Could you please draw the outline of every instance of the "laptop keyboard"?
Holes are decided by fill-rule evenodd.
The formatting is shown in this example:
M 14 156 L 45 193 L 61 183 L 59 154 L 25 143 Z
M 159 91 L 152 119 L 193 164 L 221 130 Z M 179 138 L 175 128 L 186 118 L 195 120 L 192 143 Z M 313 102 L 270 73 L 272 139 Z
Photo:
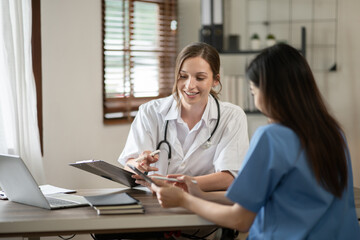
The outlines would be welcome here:
M 46 198 L 51 206 L 53 207 L 62 206 L 68 206 L 77 205 L 80 203 L 76 202 L 67 200 L 56 198 L 50 197 L 46 197 Z

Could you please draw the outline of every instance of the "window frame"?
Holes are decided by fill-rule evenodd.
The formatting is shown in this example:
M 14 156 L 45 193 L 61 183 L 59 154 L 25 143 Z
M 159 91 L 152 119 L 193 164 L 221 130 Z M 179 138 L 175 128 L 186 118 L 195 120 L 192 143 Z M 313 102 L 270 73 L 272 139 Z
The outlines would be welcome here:
M 42 62 L 41 39 L 41 9 L 40 0 L 31 0 L 32 8 L 32 36 L 31 40 L 32 48 L 32 57 L 33 71 L 35 83 L 36 90 L 37 104 L 37 111 L 38 125 L 40 142 L 41 150 L 41 154 L 43 155 L 43 118 L 42 95 Z

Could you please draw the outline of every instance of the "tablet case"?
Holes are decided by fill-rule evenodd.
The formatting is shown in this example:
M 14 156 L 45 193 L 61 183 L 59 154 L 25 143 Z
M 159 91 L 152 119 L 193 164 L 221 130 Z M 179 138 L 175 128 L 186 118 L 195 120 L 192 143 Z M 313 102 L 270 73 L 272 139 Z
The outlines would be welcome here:
M 117 182 L 124 185 L 132 188 L 133 187 L 137 186 L 139 185 L 135 183 L 135 179 L 130 176 L 134 175 L 135 174 L 131 172 L 106 162 L 102 160 L 84 160 L 86 161 L 82 161 L 74 163 L 70 163 L 69 165 L 83 170 L 113 181 Z

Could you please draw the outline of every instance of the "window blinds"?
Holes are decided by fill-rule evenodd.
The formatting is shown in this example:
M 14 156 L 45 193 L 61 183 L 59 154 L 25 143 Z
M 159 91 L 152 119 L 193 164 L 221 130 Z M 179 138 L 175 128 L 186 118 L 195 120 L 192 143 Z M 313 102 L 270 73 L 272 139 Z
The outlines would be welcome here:
M 104 112 L 104 119 L 105 123 L 126 121 L 131 121 L 135 115 L 139 105 L 153 99 L 161 97 L 168 96 L 171 92 L 174 80 L 174 72 L 176 53 L 177 31 L 177 0 L 103 0 L 103 40 Z

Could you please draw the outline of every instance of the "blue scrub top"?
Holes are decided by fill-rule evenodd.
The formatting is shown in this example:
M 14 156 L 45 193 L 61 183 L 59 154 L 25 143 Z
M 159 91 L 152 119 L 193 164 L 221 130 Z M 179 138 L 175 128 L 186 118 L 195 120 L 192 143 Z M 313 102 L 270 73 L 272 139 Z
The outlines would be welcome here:
M 360 229 L 355 210 L 353 188 L 353 183 L 350 156 L 347 149 L 348 173 L 348 186 L 340 199 L 334 196 L 319 185 L 308 165 L 306 155 L 300 144 L 299 138 L 291 129 L 279 124 L 272 124 L 259 128 L 252 137 L 250 147 L 238 176 L 230 187 L 227 193 L 228 198 L 249 210 L 257 214 L 249 233 L 248 239 L 342 239 L 360 239 Z

